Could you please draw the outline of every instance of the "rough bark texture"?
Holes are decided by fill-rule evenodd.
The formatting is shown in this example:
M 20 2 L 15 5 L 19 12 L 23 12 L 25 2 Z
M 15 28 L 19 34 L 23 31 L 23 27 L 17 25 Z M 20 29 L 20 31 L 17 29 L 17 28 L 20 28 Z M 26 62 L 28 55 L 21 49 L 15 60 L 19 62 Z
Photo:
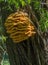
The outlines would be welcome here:
M 21 42 L 17 44 L 14 44 L 9 38 L 7 44 L 6 42 L 7 50 L 9 55 L 10 65 L 46 65 L 45 56 L 45 52 L 44 43 L 40 36 L 37 34 L 36 33 L 35 37 L 31 37 L 27 40 Z M 37 38 L 37 36 L 38 36 L 38 37 Z

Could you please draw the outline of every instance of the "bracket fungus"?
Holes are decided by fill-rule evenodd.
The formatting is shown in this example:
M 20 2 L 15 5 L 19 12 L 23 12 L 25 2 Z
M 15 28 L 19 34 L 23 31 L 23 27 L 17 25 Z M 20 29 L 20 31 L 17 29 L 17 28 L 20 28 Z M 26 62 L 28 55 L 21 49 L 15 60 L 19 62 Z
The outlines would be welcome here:
M 13 13 L 7 17 L 9 18 L 6 19 L 4 26 L 5 24 L 6 31 L 9 35 L 11 39 L 12 39 L 14 43 L 18 43 L 24 40 L 25 40 L 31 36 L 34 36 L 36 32 L 35 29 L 34 25 L 30 22 L 32 22 L 29 17 L 27 13 L 20 11 Z

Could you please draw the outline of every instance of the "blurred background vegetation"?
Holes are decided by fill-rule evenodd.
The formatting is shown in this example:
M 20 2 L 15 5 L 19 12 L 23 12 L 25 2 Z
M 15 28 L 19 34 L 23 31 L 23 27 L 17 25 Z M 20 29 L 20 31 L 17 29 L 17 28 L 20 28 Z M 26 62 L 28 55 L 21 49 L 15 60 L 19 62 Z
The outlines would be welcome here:
M 31 5 L 32 10 L 30 12 L 33 10 L 33 12 L 35 15 L 35 20 L 38 26 L 39 31 L 41 32 L 42 36 L 46 39 L 45 37 L 48 36 L 45 34 L 48 34 L 48 7 L 47 0 L 0 0 L 0 65 L 10 65 L 9 62 L 8 55 L 6 49 L 6 40 L 7 38 L 4 32 L 5 32 L 4 27 L 4 25 L 3 25 L 5 21 L 9 14 L 10 14 L 17 11 L 18 9 L 22 8 L 22 9 L 26 7 L 27 4 L 27 8 L 29 6 L 30 7 Z M 40 25 L 38 25 L 38 24 L 39 24 Z

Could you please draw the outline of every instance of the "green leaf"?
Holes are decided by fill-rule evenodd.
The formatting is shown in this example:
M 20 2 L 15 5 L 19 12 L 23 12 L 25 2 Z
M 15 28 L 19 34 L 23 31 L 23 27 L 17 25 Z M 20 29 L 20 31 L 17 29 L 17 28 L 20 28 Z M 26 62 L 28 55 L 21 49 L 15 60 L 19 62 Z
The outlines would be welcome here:
M 36 10 L 40 8 L 40 2 L 36 1 L 35 3 L 34 1 L 34 7 Z
M 15 7 L 18 8 L 19 8 L 19 3 L 15 0 L 13 0 L 13 4 L 15 4 Z
M 22 1 L 22 6 L 25 6 L 25 1 Z
M 31 0 L 27 0 L 28 4 L 32 3 L 31 2 Z
M 6 38 L 3 34 L 2 37 L 2 41 L 4 41 L 5 43 L 6 39 Z
M 48 29 L 48 19 L 45 23 L 45 25 Z
M 26 4 L 24 0 L 20 0 L 21 5 L 23 6 L 27 5 Z
M 15 4 L 16 9 L 17 8 L 19 8 L 19 3 L 17 1 Z
M 11 4 L 12 4 L 12 0 L 8 0 L 8 3 Z
M 9 61 L 7 60 L 2 60 L 1 65 L 10 65 Z

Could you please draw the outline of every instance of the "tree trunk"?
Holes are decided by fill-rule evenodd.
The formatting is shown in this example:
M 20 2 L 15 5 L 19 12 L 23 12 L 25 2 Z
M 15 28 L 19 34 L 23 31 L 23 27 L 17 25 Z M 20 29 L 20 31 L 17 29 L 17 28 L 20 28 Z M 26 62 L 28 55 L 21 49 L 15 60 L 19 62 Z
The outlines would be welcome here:
M 46 65 L 45 56 L 45 48 L 43 40 L 39 34 L 36 34 L 35 37 L 31 37 L 28 39 L 19 43 L 13 43 L 12 40 L 8 39 L 6 44 L 7 48 L 7 51 L 9 55 L 10 65 Z

